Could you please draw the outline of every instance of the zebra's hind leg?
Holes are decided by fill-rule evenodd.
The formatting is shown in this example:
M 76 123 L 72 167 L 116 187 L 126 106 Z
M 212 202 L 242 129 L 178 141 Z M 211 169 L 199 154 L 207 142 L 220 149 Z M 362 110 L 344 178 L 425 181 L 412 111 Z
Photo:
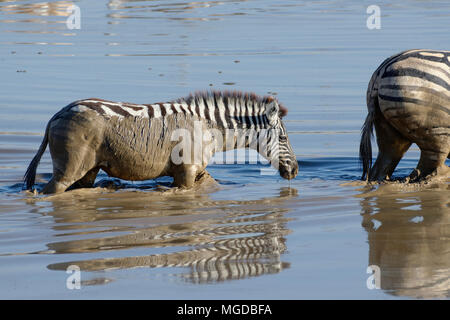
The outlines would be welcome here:
M 430 180 L 436 178 L 445 178 L 450 176 L 450 169 L 445 163 L 446 158 L 448 157 L 448 151 L 443 152 L 440 150 L 437 151 L 425 150 L 421 148 L 421 154 L 419 162 L 417 166 L 409 176 L 411 182 L 419 182 L 425 180 Z
M 54 169 L 53 175 L 51 179 L 44 187 L 42 191 L 43 194 L 61 193 L 62 192 L 73 189 L 77 187 L 88 186 L 88 182 L 95 180 L 94 171 L 96 176 L 98 171 L 91 170 L 85 170 L 80 168 L 74 172 L 72 171 L 64 171 L 64 173 Z
M 97 167 L 95 153 L 89 148 L 83 148 L 77 152 L 73 152 L 74 148 L 63 139 L 57 139 L 55 140 L 50 137 L 49 141 L 50 151 L 52 157 L 53 167 L 53 175 L 51 180 L 43 188 L 42 193 L 47 194 L 64 192 L 70 187 L 79 181 L 85 185 L 93 179 L 95 179 L 94 174 L 96 175 L 98 171 L 94 171 Z M 73 142 L 70 139 L 69 142 Z
M 59 178 L 59 176 L 54 174 L 50 180 L 44 187 L 42 191 L 43 194 L 47 194 L 60 193 L 65 191 L 69 186 L 70 185 L 67 185 L 63 179 Z
M 84 177 L 72 184 L 67 190 L 71 190 L 81 188 L 91 188 L 94 184 L 95 180 L 100 169 L 99 167 L 95 167 L 87 172 Z
M 379 152 L 375 164 L 370 170 L 369 181 L 382 181 L 390 178 L 400 160 L 411 145 L 411 142 L 403 137 L 393 126 L 389 124 L 378 109 L 375 116 L 375 127 Z

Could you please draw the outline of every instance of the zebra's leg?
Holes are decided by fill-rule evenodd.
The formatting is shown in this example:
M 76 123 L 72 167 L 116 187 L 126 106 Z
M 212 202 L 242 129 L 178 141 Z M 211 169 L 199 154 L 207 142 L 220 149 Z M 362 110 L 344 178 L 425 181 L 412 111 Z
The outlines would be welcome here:
M 174 169 L 173 178 L 174 178 L 173 185 L 174 187 L 183 188 L 192 188 L 194 185 L 197 174 L 198 166 L 194 165 L 180 165 L 182 166 L 177 166 L 175 170 Z
M 396 167 L 403 156 L 410 146 L 411 142 L 403 137 L 393 126 L 389 124 L 385 118 L 378 109 L 375 116 L 375 127 L 379 152 L 375 163 L 370 171 L 369 180 L 372 181 L 382 181 L 390 178 Z
M 61 139 L 63 138 L 54 139 L 50 135 L 49 143 L 53 166 L 53 175 L 51 180 L 43 188 L 42 193 L 47 194 L 64 192 L 75 183 L 80 180 L 85 183 L 89 182 L 94 174 L 96 167 L 96 153 L 88 144 L 83 146 L 75 145 L 75 139 Z
M 84 177 L 72 184 L 68 189 L 69 190 L 80 188 L 91 188 L 94 184 L 95 180 L 100 169 L 99 167 L 95 167 L 87 172 Z
M 182 188 L 186 188 L 188 189 L 193 187 L 196 183 L 210 175 L 202 166 L 191 164 L 193 165 L 185 165 L 179 166 L 173 170 L 173 179 L 174 177 L 173 186 L 175 187 Z
M 53 175 L 50 181 L 43 187 L 42 193 L 45 194 L 59 193 L 76 188 L 87 187 L 90 180 L 95 180 L 94 171 L 96 168 L 90 169 L 79 168 L 73 171 L 69 170 L 60 171 L 54 169 Z M 95 175 L 97 174 L 98 170 L 96 170 Z
M 421 154 L 419 162 L 415 170 L 411 173 L 410 178 L 410 182 L 417 182 L 422 180 L 429 179 L 436 177 L 446 177 L 450 175 L 450 169 L 445 163 L 445 161 L 448 156 L 448 151 L 436 150 L 438 151 L 425 150 L 421 148 Z
M 196 175 L 195 182 L 201 182 L 209 178 L 212 178 L 213 179 L 211 175 L 210 175 L 208 171 L 204 170 L 202 171 Z
M 65 183 L 64 179 L 61 179 L 60 175 L 56 175 L 54 172 L 53 175 L 49 182 L 45 185 L 42 191 L 43 194 L 47 194 L 60 193 L 65 191 L 65 190 L 70 186 Z

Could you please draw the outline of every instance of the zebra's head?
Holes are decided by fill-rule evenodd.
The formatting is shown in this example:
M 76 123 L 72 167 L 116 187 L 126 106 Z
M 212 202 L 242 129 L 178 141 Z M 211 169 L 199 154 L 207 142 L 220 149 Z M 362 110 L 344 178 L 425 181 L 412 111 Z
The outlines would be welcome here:
M 271 97 L 267 98 L 266 111 L 266 115 L 269 125 L 266 144 L 268 152 L 266 156 L 274 167 L 279 170 L 280 176 L 289 180 L 295 178 L 298 173 L 298 162 L 290 144 L 286 128 L 281 118 L 287 114 L 287 109 L 279 105 L 277 101 Z

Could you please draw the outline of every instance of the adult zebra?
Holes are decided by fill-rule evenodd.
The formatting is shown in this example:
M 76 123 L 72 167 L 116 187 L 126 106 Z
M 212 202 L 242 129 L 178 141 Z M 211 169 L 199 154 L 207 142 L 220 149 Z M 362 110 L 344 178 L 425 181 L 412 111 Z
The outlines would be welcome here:
M 288 111 L 272 97 L 262 97 L 252 94 L 237 92 L 207 92 L 196 94 L 167 103 L 157 103 L 145 105 L 109 101 L 98 99 L 87 99 L 73 102 L 54 115 L 48 123 L 41 146 L 29 166 L 25 175 L 25 187 L 30 190 L 34 182 L 37 166 L 48 143 L 53 162 L 53 177 L 43 189 L 43 193 L 55 193 L 62 192 L 69 188 L 92 186 L 98 171 L 102 169 L 111 176 L 133 181 L 152 179 L 162 176 L 173 176 L 175 187 L 191 188 L 195 181 L 205 174 L 205 169 L 211 156 L 217 151 L 225 151 L 240 148 L 253 148 L 269 160 L 284 179 L 292 179 L 298 174 L 298 164 L 287 136 L 287 132 L 281 119 Z M 181 137 L 183 144 L 179 142 Z
M 408 50 L 388 58 L 376 69 L 370 81 L 367 92 L 367 102 L 368 114 L 362 129 L 360 148 L 360 157 L 363 167 L 362 180 L 367 179 L 371 181 L 389 179 L 401 159 L 412 143 L 416 143 L 422 152 L 416 169 L 409 176 L 409 181 L 418 181 L 435 176 L 445 177 L 449 175 L 450 170 L 445 164 L 445 160 L 450 157 L 450 51 L 422 50 Z M 374 125 L 375 127 L 379 152 L 376 162 L 372 168 L 372 159 L 371 138 Z

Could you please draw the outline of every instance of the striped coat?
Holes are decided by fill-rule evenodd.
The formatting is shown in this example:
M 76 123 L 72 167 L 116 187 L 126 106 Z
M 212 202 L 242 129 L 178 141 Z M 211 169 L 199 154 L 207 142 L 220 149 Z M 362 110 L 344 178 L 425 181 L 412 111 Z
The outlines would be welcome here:
M 204 229 L 194 233 L 186 232 L 183 236 L 179 234 L 167 233 L 162 236 L 140 231 L 116 238 L 102 239 L 98 240 L 110 242 L 107 248 L 123 248 L 129 245 L 148 245 L 152 247 L 170 247 L 169 253 L 138 256 L 74 261 L 52 264 L 47 267 L 52 270 L 66 270 L 71 265 L 77 265 L 84 271 L 99 271 L 107 269 L 152 268 L 188 268 L 182 275 L 184 280 L 196 283 L 206 283 L 240 279 L 278 273 L 285 269 L 289 268 L 289 263 L 282 261 L 281 257 L 286 251 L 286 241 L 283 235 L 289 232 L 280 223 L 275 222 L 249 225 L 242 225 L 229 227 L 225 230 L 207 229 L 208 234 L 203 234 Z M 64 246 L 71 245 L 70 252 L 83 252 L 85 244 L 82 240 L 62 244 L 58 243 L 48 245 L 53 250 L 60 251 L 69 250 Z M 189 245 L 189 250 L 175 250 L 180 243 L 174 241 L 182 238 L 184 247 Z M 98 244 L 88 243 L 90 250 Z M 161 231 L 162 227 L 150 229 L 152 230 Z M 220 237 L 233 235 L 232 239 Z M 251 233 L 261 233 L 255 236 Z M 247 232 L 245 237 L 243 231 Z
M 385 60 L 377 69 L 372 76 L 367 91 L 367 100 L 368 114 L 363 128 L 360 149 L 360 155 L 363 165 L 363 179 L 376 180 L 382 180 L 390 177 L 398 163 L 412 143 L 416 143 L 421 151 L 421 157 L 417 167 L 410 176 L 412 180 L 417 181 L 435 175 L 446 177 L 448 173 L 448 168 L 444 163 L 450 152 L 450 52 L 446 51 L 424 50 L 409 50 L 393 56 Z M 375 126 L 379 153 L 375 164 L 372 168 L 370 138 L 373 126 Z
M 69 188 L 92 186 L 100 168 L 110 176 L 133 181 L 152 179 L 162 176 L 172 176 L 176 187 L 192 187 L 197 178 L 202 176 L 210 158 L 216 151 L 225 151 L 238 148 L 259 147 L 248 140 L 265 139 L 267 148 L 257 150 L 274 164 L 283 178 L 290 179 L 294 178 L 298 171 L 298 164 L 289 142 L 285 127 L 281 119 L 288 111 L 272 97 L 261 97 L 251 94 L 236 92 L 210 92 L 196 94 L 167 103 L 139 104 L 107 101 L 100 99 L 86 99 L 73 102 L 54 115 L 48 123 L 44 139 L 38 152 L 31 162 L 25 175 L 25 187 L 30 190 L 34 182 L 37 166 L 48 143 L 53 162 L 53 177 L 43 190 L 44 193 L 62 192 Z M 234 136 L 224 143 L 231 129 Z M 240 138 L 247 135 L 251 137 L 242 143 Z M 210 141 L 205 143 L 208 133 Z

